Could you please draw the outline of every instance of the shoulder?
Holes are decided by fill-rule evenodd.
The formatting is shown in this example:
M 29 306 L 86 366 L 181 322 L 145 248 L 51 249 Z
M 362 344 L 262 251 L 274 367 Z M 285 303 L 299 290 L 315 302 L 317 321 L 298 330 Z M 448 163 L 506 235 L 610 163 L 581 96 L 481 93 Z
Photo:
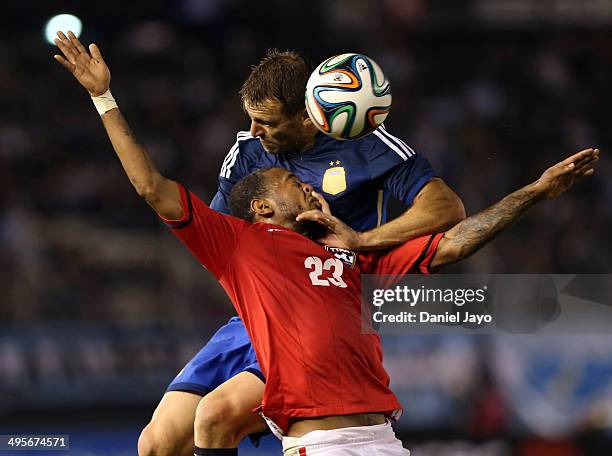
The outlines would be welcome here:
M 350 141 L 351 143 L 355 142 L 354 151 L 359 154 L 359 159 L 368 166 L 369 174 L 372 179 L 386 174 L 390 171 L 402 166 L 410 166 L 421 156 L 403 140 L 396 136 L 388 132 L 384 125 L 381 126 L 365 137 L 355 140 Z
M 239 131 L 236 136 L 236 140 L 225 157 L 222 164 L 220 175 L 222 177 L 228 178 L 232 177 L 232 173 L 237 171 L 241 174 L 247 168 L 258 160 L 264 151 L 258 138 L 254 137 L 247 131 Z
M 392 161 L 406 161 L 413 157 L 417 154 L 413 148 L 408 145 L 405 141 L 389 132 L 383 124 L 370 134 L 360 140 L 364 142 L 362 149 L 372 157 L 378 159 L 383 158 Z

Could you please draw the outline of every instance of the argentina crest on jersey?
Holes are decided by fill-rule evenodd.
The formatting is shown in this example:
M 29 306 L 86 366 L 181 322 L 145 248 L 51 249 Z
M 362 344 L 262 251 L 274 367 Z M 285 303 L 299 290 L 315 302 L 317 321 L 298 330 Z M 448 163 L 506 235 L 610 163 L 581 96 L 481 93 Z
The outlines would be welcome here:
M 328 162 L 330 167 L 327 169 L 324 174 L 321 187 L 324 192 L 331 195 L 336 195 L 346 190 L 347 186 L 345 168 L 341 166 L 341 162 L 338 160 Z
M 346 249 L 325 245 L 325 249 L 351 268 L 355 267 L 357 257 L 356 253 L 347 249 Z

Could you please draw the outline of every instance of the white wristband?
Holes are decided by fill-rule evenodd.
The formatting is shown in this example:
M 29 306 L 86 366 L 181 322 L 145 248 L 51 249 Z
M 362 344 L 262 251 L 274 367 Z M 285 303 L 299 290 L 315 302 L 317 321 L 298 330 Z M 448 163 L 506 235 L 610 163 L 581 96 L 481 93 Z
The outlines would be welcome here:
M 98 96 L 92 97 L 93 102 L 95 107 L 99 114 L 101 116 L 112 109 L 117 108 L 118 106 L 109 89 L 104 93 Z

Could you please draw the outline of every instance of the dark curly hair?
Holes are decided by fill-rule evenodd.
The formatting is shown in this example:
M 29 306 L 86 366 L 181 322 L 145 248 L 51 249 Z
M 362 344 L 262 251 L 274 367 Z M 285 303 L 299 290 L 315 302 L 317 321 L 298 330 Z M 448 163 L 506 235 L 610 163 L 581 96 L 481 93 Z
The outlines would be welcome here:
M 254 199 L 263 198 L 268 195 L 268 187 L 265 173 L 272 168 L 264 168 L 247 175 L 238 181 L 233 187 L 229 196 L 229 203 L 230 211 L 233 216 L 250 222 L 254 222 L 255 213 L 251 209 L 251 201 Z
M 257 65 L 253 66 L 250 74 L 244 83 L 240 91 L 242 102 L 252 106 L 257 106 L 264 101 L 272 99 L 277 100 L 281 103 L 285 114 L 291 116 L 305 109 L 305 95 L 306 85 L 312 71 L 310 63 L 305 57 L 294 51 L 286 51 L 282 52 L 276 49 L 269 49 L 264 57 Z

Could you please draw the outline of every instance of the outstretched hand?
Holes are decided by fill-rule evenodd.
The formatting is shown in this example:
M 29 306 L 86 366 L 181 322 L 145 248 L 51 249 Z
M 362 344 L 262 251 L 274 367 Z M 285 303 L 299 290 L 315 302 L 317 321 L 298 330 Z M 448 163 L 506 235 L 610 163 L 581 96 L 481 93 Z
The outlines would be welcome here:
M 89 93 L 92 97 L 101 95 L 109 89 L 111 76 L 108 68 L 101 55 L 99 48 L 94 44 L 89 44 L 89 53 L 74 34 L 70 30 L 67 37 L 63 32 L 57 31 L 58 36 L 54 41 L 64 55 L 54 55 L 54 59 L 70 72 Z
M 582 178 L 594 174 L 593 164 L 599 159 L 599 149 L 590 148 L 581 151 L 556 164 L 545 171 L 535 184 L 536 187 L 544 199 L 550 199 L 558 196 L 567 190 Z
M 325 227 L 327 231 L 327 235 L 321 238 L 317 239 L 317 242 L 331 246 L 354 250 L 358 250 L 360 245 L 360 233 L 354 230 L 339 219 L 332 215 L 328 204 L 320 194 L 313 192 L 312 194 L 318 199 L 321 205 L 321 210 L 310 210 L 299 214 L 296 218 L 297 222 L 305 221 L 309 221 L 317 223 Z

